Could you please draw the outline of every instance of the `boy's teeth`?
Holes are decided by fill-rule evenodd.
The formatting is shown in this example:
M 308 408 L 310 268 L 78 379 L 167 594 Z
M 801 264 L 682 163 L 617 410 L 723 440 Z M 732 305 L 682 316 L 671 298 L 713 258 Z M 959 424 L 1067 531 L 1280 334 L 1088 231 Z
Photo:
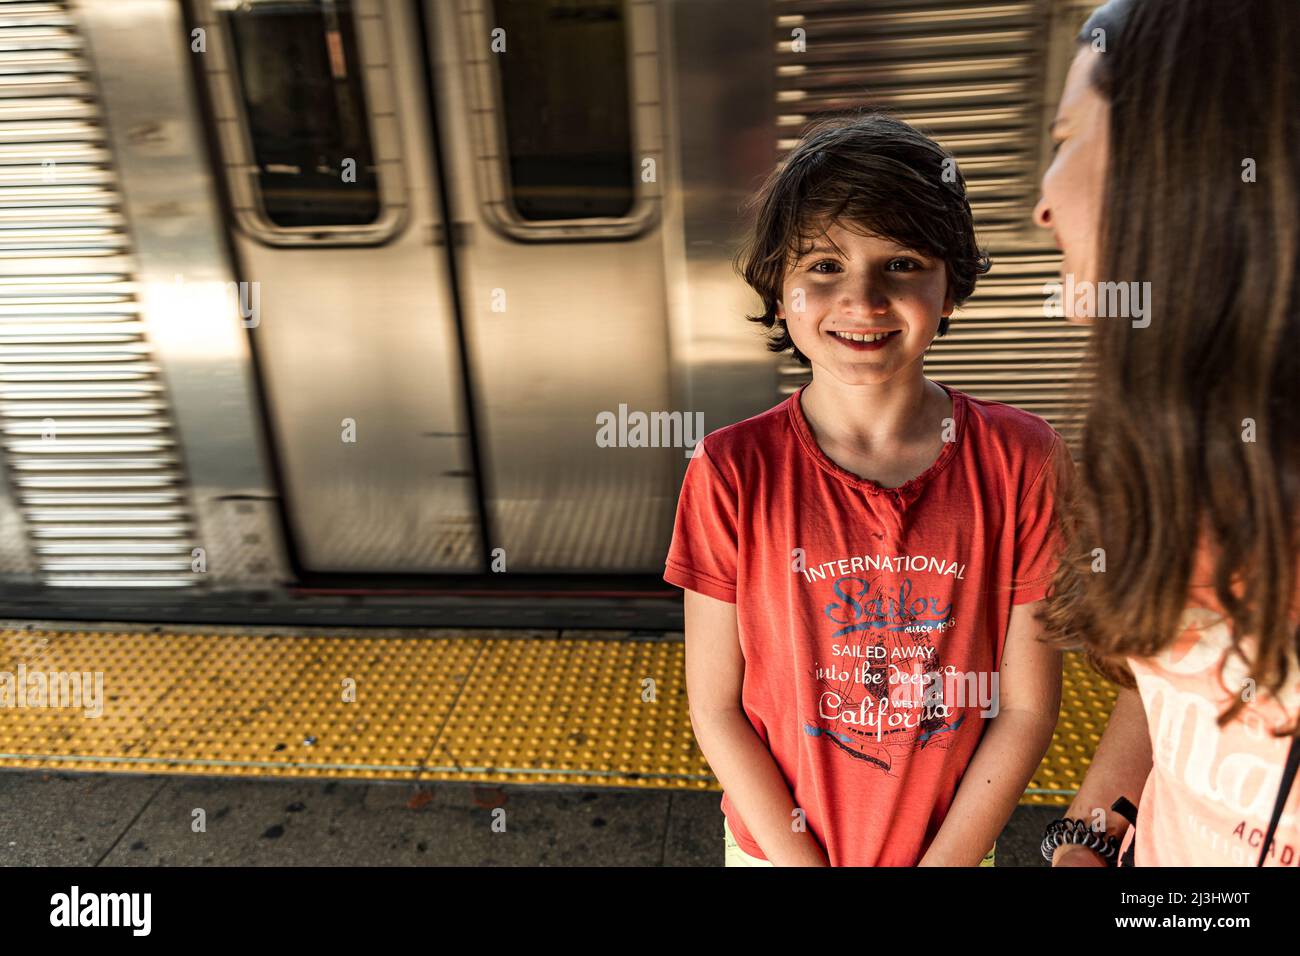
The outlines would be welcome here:
M 877 341 L 884 338 L 891 333 L 865 334 L 867 335 L 836 331 L 833 333 L 842 338 L 854 341 L 863 342 L 870 342 Z

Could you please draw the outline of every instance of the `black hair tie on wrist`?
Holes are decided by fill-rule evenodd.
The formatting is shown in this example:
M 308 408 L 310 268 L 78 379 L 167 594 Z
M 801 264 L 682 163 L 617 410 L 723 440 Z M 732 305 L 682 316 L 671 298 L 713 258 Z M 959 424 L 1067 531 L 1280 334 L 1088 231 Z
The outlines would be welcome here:
M 1041 847 L 1042 855 L 1047 862 L 1051 863 L 1055 849 L 1059 846 L 1067 844 L 1084 846 L 1097 854 L 1109 866 L 1115 866 L 1118 858 L 1119 839 L 1112 835 L 1094 832 L 1086 820 L 1075 818 L 1062 818 L 1050 822 L 1046 828 Z

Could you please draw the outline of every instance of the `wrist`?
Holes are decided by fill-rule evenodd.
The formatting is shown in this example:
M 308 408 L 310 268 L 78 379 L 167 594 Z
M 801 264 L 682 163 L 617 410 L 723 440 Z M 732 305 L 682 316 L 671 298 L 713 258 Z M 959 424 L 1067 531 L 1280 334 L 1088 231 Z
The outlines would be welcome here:
M 1136 822 L 1136 807 L 1122 795 L 1109 804 L 1099 803 L 1095 801 L 1081 801 L 1077 799 L 1066 809 L 1064 817 L 1087 820 L 1095 831 L 1107 836 L 1115 836 L 1121 843 L 1127 832 Z M 1101 828 L 1095 827 L 1099 810 L 1101 814 Z
M 1118 836 L 1092 827 L 1085 819 L 1074 817 L 1064 817 L 1050 822 L 1045 829 L 1040 851 L 1046 862 L 1053 863 L 1058 859 L 1057 851 L 1064 847 L 1077 847 L 1091 851 L 1108 866 L 1115 866 L 1118 861 L 1120 840 Z

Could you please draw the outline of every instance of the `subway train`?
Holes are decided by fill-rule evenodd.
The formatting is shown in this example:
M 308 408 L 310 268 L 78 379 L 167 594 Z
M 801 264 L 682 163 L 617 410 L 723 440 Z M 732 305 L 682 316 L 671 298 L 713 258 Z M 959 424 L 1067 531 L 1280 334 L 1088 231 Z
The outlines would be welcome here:
M 790 356 L 772 354 L 751 315 L 758 301 L 732 266 L 750 194 L 813 121 L 850 110 L 883 108 L 931 133 L 958 158 L 992 268 L 927 358 L 928 374 L 952 386 L 1041 414 L 1069 437 L 1079 422 L 1072 387 L 1083 353 L 1083 334 L 1043 308 L 1059 255 L 1030 217 L 1050 150 L 1046 130 L 1088 1 L 1034 0 L 7 0 L 0 3 L 0 608 L 4 617 L 118 620 L 666 627 L 680 620 L 680 593 L 660 580 L 682 474 L 699 436 L 774 406 L 809 376 Z

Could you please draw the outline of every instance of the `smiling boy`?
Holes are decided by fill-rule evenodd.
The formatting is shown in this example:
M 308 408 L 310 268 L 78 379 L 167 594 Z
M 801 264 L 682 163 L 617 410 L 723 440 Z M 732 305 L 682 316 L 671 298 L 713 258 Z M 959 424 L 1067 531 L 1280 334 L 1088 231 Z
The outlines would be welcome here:
M 923 356 L 989 265 L 977 246 L 964 182 L 947 152 L 908 125 L 881 114 L 825 123 L 807 135 L 754 197 L 755 229 L 739 260 L 745 279 L 761 297 L 772 346 L 811 366 L 812 381 L 773 409 L 707 435 L 686 471 L 664 578 L 685 589 L 686 665 L 691 718 L 699 746 L 722 785 L 728 865 L 976 865 L 991 848 L 1050 742 L 1060 701 L 1060 654 L 1039 641 L 1038 610 L 1054 568 L 1054 498 L 1068 460 L 1061 438 L 1045 421 L 1010 406 L 973 398 L 924 377 Z

